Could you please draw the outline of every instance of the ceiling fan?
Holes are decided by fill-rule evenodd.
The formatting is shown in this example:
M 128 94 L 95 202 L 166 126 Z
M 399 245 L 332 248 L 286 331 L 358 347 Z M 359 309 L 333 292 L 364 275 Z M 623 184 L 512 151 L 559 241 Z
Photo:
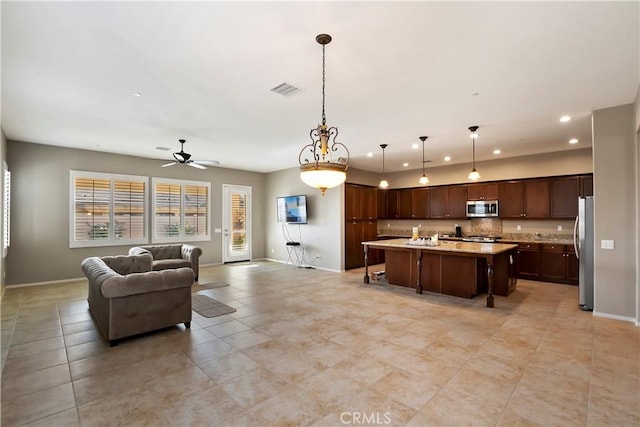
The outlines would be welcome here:
M 187 141 L 183 139 L 179 139 L 181 146 L 181 151 L 172 153 L 175 160 L 173 162 L 162 165 L 162 167 L 166 167 L 171 166 L 177 164 L 183 164 L 200 169 L 207 169 L 203 164 L 212 165 L 216 165 L 220 163 L 217 161 L 207 160 L 199 161 L 191 159 L 191 154 L 184 152 L 183 145 Z

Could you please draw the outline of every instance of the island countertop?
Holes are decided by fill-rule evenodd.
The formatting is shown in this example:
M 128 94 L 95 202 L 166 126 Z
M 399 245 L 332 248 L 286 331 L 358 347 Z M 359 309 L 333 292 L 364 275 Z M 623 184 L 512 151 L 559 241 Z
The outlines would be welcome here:
M 469 242 L 447 241 L 438 240 L 437 245 L 425 244 L 410 244 L 410 239 L 401 238 L 399 239 L 383 240 L 362 242 L 362 245 L 373 246 L 381 248 L 387 247 L 392 248 L 420 249 L 432 251 L 449 252 L 460 252 L 485 255 L 494 255 L 517 248 L 518 244 L 496 243 L 483 243 Z

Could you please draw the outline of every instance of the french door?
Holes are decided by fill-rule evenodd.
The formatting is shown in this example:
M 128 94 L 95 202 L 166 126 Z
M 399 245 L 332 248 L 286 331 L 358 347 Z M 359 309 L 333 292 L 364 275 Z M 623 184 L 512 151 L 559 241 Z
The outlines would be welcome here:
M 251 260 L 251 187 L 223 184 L 223 228 L 224 232 L 223 237 L 223 263 L 243 261 Z

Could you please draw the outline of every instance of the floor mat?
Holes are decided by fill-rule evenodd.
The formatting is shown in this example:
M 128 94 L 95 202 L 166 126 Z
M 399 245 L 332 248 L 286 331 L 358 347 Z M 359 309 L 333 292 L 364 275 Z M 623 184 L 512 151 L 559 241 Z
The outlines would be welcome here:
M 205 295 L 192 295 L 192 310 L 204 317 L 210 318 L 232 313 L 237 311 L 236 309 Z

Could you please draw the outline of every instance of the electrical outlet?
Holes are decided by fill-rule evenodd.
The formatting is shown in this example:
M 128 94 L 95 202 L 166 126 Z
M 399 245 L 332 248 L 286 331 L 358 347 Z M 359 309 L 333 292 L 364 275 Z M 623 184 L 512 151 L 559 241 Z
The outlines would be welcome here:
M 517 231 L 520 231 L 521 229 L 521 225 L 517 225 L 516 228 Z
M 557 231 L 562 231 L 563 229 L 562 225 L 558 225 L 557 227 Z
M 422 228 L 422 224 L 420 224 L 419 223 L 418 228 Z
M 392 224 L 388 223 L 386 224 L 387 228 L 390 228 L 390 225 Z
M 271 253 L 274 253 L 275 251 L 275 250 L 273 247 L 271 250 Z

